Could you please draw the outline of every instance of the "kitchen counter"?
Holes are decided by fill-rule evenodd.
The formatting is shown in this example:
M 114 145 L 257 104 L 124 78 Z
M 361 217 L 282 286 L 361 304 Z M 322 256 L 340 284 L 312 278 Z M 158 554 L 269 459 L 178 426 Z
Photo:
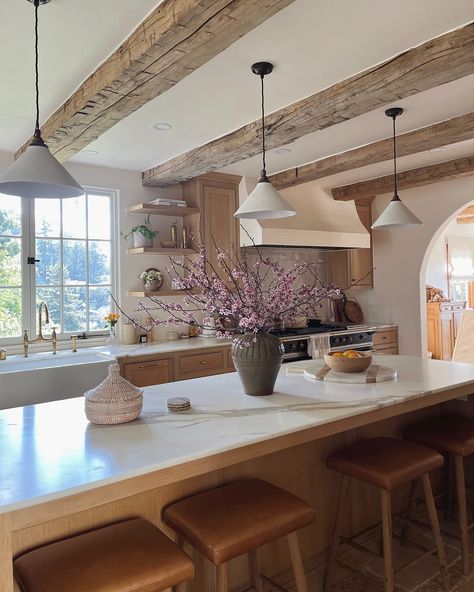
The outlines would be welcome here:
M 139 420 L 118 426 L 99 426 L 88 423 L 83 412 L 83 400 L 78 398 L 0 411 L 0 447 L 2 454 L 0 469 L 0 576 L 5 592 L 13 589 L 10 558 L 13 553 L 40 540 L 81 528 L 90 528 L 99 518 L 96 512 L 106 504 L 120 504 L 112 515 L 106 511 L 102 520 L 138 512 L 152 516 L 158 504 L 186 492 L 177 483 L 184 483 L 193 490 L 216 482 L 214 477 L 195 484 L 192 480 L 244 462 L 255 462 L 264 455 L 273 453 L 290 454 L 288 449 L 335 435 L 346 435 L 349 430 L 425 408 L 474 392 L 474 365 L 399 356 L 383 356 L 383 363 L 398 369 L 397 381 L 363 385 L 314 382 L 296 374 L 287 375 L 285 365 L 281 370 L 274 395 L 266 397 L 251 397 L 244 394 L 237 374 L 227 374 L 145 388 L 144 412 Z M 190 397 L 193 407 L 187 412 L 173 413 L 166 410 L 166 398 L 181 395 Z M 287 457 L 284 464 L 272 464 L 280 468 L 278 474 L 290 473 L 294 464 L 301 476 L 301 468 Z M 31 529 L 30 538 L 14 534 L 42 523 L 49 524 L 48 529 Z M 81 512 L 90 519 L 77 523 L 72 519 Z M 272 467 L 267 462 L 263 468 L 254 469 L 259 476 Z M 145 508 L 130 506 L 131 500 L 149 505 Z M 151 490 L 153 494 L 149 499 L 143 493 Z

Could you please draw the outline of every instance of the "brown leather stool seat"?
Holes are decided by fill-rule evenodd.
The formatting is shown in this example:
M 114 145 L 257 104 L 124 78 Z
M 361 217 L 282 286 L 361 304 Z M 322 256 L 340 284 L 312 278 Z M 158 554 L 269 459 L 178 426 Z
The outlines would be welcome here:
M 308 504 L 294 495 L 265 481 L 254 479 L 248 479 L 235 482 L 194 495 L 172 504 L 165 509 L 163 515 L 163 521 L 204 555 L 216 566 L 224 566 L 232 558 L 248 553 L 269 542 L 294 532 L 312 523 L 314 519 L 314 509 Z M 219 590 L 227 589 L 225 584 L 221 582 Z M 225 572 L 221 580 L 228 577 Z
M 359 441 L 328 457 L 327 464 L 329 468 L 369 483 L 386 490 L 391 490 L 415 479 L 440 467 L 444 464 L 444 459 L 439 453 L 427 447 L 391 438 L 382 437 Z
M 464 466 L 464 457 L 474 453 L 474 418 L 455 415 L 445 415 L 438 417 L 430 418 L 417 423 L 409 427 L 404 434 L 406 439 L 429 446 L 448 456 L 449 460 L 449 468 L 447 488 L 447 502 L 446 506 L 449 512 L 452 506 L 452 493 L 455 482 L 456 488 L 458 511 L 458 518 L 463 561 L 463 575 L 470 575 L 469 540 L 469 529 L 473 526 L 468 523 Z M 452 470 L 454 466 L 454 476 Z
M 134 519 L 105 527 L 49 544 L 27 552 L 14 559 L 15 576 L 22 592 L 159 592 L 191 579 L 194 574 L 194 565 L 190 558 L 173 542 L 151 523 L 143 519 Z
M 456 415 L 448 415 L 440 417 L 429 418 L 411 426 L 405 431 L 405 439 L 429 446 L 440 451 L 464 457 L 474 453 L 474 418 L 470 418 Z
M 429 475 L 431 471 L 443 466 L 445 460 L 441 454 L 423 445 L 385 437 L 379 437 L 357 442 L 329 456 L 327 460 L 327 467 L 341 473 L 341 477 L 334 528 L 324 587 L 325 592 L 331 592 L 337 563 L 337 554 L 341 541 L 360 550 L 360 543 L 354 543 L 353 538 L 341 538 L 344 512 L 347 505 L 350 478 L 355 478 L 373 485 L 379 488 L 381 501 L 385 592 L 394 592 L 394 575 L 392 553 L 392 529 L 391 492 L 395 488 L 418 479 L 422 481 L 432 531 L 435 542 L 444 589 L 449 591 L 449 580 L 446 557 L 440 531 Z M 427 550 L 420 557 L 433 551 Z

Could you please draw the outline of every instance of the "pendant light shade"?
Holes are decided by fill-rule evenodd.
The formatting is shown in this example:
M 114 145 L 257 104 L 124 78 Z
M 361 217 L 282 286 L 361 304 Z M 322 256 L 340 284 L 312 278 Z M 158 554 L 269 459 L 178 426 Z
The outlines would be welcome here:
M 373 224 L 371 229 L 378 229 L 382 228 L 386 229 L 408 227 L 423 224 L 421 220 L 403 203 L 398 195 L 398 181 L 397 164 L 396 141 L 396 125 L 395 121 L 397 117 L 403 113 L 403 109 L 395 107 L 385 110 L 386 116 L 392 118 L 393 122 L 393 150 L 394 172 L 394 194 L 389 204 Z
M 273 65 L 267 62 L 258 62 L 252 66 L 252 72 L 260 77 L 261 81 L 262 127 L 262 154 L 263 166 L 260 178 L 255 188 L 236 212 L 234 216 L 238 218 L 257 219 L 271 219 L 289 217 L 296 214 L 294 208 L 274 189 L 267 176 L 266 171 L 265 119 L 264 100 L 264 76 L 270 74 L 273 69 Z
M 0 193 L 31 198 L 77 197 L 83 194 L 84 190 L 50 152 L 42 138 L 39 126 L 39 87 L 38 64 L 38 5 L 46 3 L 50 0 L 28 0 L 33 2 L 35 7 L 35 43 L 36 123 L 34 137 L 27 149 L 0 177 Z

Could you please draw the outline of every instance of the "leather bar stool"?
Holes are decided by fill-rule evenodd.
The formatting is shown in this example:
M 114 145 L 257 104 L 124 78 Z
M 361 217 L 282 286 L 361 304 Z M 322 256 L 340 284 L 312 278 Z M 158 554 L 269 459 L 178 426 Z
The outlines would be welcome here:
M 454 466 L 454 473 L 456 488 L 460 534 L 464 575 L 469 575 L 470 571 L 469 552 L 469 528 L 466 501 L 466 491 L 464 471 L 464 458 L 474 453 L 474 419 L 457 415 L 448 415 L 421 421 L 405 430 L 405 439 L 432 447 L 447 456 L 449 461 L 449 466 Z M 452 485 L 452 474 L 448 486 L 449 492 Z
M 133 519 L 104 527 L 89 532 L 51 543 L 24 553 L 14 559 L 14 569 L 17 582 L 22 592 L 161 592 L 193 578 L 194 566 L 190 558 L 172 541 L 151 523 L 143 519 Z
M 241 480 L 194 495 L 172 504 L 165 509 L 163 515 L 164 522 L 174 529 L 181 543 L 185 540 L 211 561 L 217 571 L 216 584 L 216 592 L 225 592 L 229 591 L 228 572 L 228 562 L 235 557 L 249 553 L 249 564 L 253 585 L 258 592 L 263 592 L 263 576 L 259 573 L 256 558 L 256 548 L 287 535 L 297 592 L 307 592 L 307 585 L 296 531 L 312 523 L 314 519 L 314 510 L 309 504 L 290 493 L 262 480 L 254 479 Z
M 325 580 L 325 592 L 330 592 L 333 582 L 338 548 L 342 541 L 360 550 L 369 551 L 351 539 L 342 539 L 340 534 L 350 478 L 354 478 L 368 483 L 380 489 L 381 497 L 385 592 L 392 592 L 394 588 L 394 579 L 392 555 L 392 527 L 391 490 L 419 478 L 422 480 L 430 522 L 435 541 L 444 589 L 449 590 L 449 581 L 446 558 L 432 492 L 429 473 L 443 465 L 444 459 L 439 453 L 424 446 L 391 438 L 379 437 L 358 442 L 339 451 L 327 458 L 327 467 L 342 473 L 332 542 Z

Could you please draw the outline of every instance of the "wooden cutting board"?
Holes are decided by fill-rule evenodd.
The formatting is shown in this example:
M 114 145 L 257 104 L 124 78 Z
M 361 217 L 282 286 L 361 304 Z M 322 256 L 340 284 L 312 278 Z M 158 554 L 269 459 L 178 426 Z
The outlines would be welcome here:
M 346 300 L 344 307 L 344 314 L 348 321 L 351 323 L 359 324 L 364 322 L 364 316 L 362 310 L 357 302 L 350 300 Z

